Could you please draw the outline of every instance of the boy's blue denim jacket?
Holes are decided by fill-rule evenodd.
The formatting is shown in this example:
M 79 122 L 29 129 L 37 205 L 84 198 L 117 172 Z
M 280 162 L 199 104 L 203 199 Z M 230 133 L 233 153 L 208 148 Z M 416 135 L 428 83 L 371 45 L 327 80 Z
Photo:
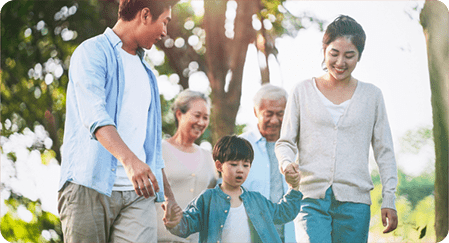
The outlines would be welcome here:
M 172 229 L 169 229 L 171 233 L 184 238 L 195 232 L 199 232 L 199 242 L 220 242 L 222 237 L 222 232 L 230 207 L 230 196 L 226 194 L 220 189 L 220 184 L 214 188 L 205 190 L 184 209 L 183 217 L 180 223 Z M 242 200 L 249 219 L 252 239 L 253 242 L 282 242 L 273 224 L 283 224 L 292 220 L 296 217 L 300 210 L 300 201 L 303 195 L 298 191 L 290 189 L 279 203 L 273 203 L 260 194 L 259 192 L 249 191 L 242 187 L 243 192 L 240 197 Z
M 110 196 L 115 179 L 118 160 L 97 141 L 95 135 L 96 129 L 102 126 L 109 125 L 117 126 L 118 116 L 121 108 L 124 90 L 124 68 L 119 51 L 122 45 L 122 40 L 108 27 L 104 33 L 83 42 L 73 53 L 70 64 L 66 103 L 66 115 L 62 155 L 61 174 L 59 186 L 60 191 L 68 180 L 69 181 L 94 189 L 103 194 Z M 144 145 L 146 153 L 146 162 L 150 167 L 158 182 L 160 190 L 156 196 L 158 201 L 163 200 L 163 183 L 161 170 L 164 166 L 161 149 L 162 130 L 161 119 L 161 109 L 157 81 L 148 64 L 143 60 L 144 54 L 143 49 L 138 49 L 137 52 L 148 74 L 152 91 L 150 107 L 148 111 L 147 133 Z

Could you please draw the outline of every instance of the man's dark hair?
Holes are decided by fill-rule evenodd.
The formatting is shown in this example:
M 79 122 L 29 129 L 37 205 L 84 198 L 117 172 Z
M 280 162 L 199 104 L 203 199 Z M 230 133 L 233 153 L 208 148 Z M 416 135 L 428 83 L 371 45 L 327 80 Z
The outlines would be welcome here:
M 175 5 L 179 0 L 120 0 L 120 2 L 118 14 L 118 18 L 125 21 L 129 21 L 133 20 L 138 12 L 144 8 L 148 8 L 150 11 L 152 17 L 152 21 L 156 21 L 163 12 L 168 9 Z
M 252 162 L 254 158 L 254 152 L 250 142 L 243 138 L 232 135 L 228 135 L 219 139 L 215 145 L 213 149 L 213 157 L 214 161 L 219 161 L 222 163 L 229 161 L 237 161 L 242 160 Z

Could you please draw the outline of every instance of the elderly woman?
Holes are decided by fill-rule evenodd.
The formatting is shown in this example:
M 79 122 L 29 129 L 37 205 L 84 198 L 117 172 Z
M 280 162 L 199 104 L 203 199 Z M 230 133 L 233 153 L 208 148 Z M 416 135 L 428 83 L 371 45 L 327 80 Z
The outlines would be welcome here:
M 172 107 L 174 113 L 177 130 L 174 136 L 162 141 L 162 153 L 165 164 L 165 172 L 179 206 L 183 209 L 194 198 L 207 188 L 214 188 L 218 178 L 211 152 L 202 148 L 194 143 L 205 131 L 209 123 L 209 119 L 210 109 L 207 97 L 201 93 L 187 89 L 181 92 L 177 97 Z M 187 239 L 181 238 L 171 234 L 165 227 L 162 220 L 164 213 L 161 207 L 158 207 L 158 242 L 198 242 L 198 234 L 191 235 Z

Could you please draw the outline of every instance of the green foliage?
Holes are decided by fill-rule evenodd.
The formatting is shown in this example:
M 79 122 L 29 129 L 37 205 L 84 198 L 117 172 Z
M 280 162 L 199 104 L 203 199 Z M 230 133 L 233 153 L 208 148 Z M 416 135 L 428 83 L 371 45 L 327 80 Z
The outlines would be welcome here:
M 60 155 L 59 148 L 62 144 L 63 128 L 65 113 L 65 97 L 68 80 L 68 69 L 71 55 L 77 46 L 84 40 L 102 32 L 110 21 L 105 20 L 105 16 L 98 13 L 108 5 L 117 5 L 113 2 L 103 1 L 47 0 L 49 1 L 10 1 L 3 6 L 1 16 L 1 94 L 2 98 L 1 107 L 1 123 L 6 129 L 2 129 L 2 135 L 7 136 L 15 132 L 20 132 L 27 127 L 31 128 L 38 124 L 44 125 L 53 141 L 53 149 L 56 153 L 56 157 L 60 162 Z
M 414 178 L 410 177 L 399 171 L 398 175 L 400 182 L 397 189 L 398 194 L 407 198 L 407 200 L 411 203 L 412 209 L 415 209 L 419 202 L 428 196 L 433 195 L 434 189 L 435 178 L 433 174 L 425 173 L 419 176 Z
M 8 208 L 8 212 L 2 217 L 0 226 L 3 237 L 10 242 L 62 242 L 62 233 L 59 218 L 52 214 L 41 209 L 41 205 L 39 201 L 32 201 L 22 196 L 12 193 L 11 197 L 7 200 L 4 201 Z M 24 221 L 20 216 L 19 211 L 25 211 L 25 208 L 33 218 L 28 222 Z
M 409 177 L 400 170 L 398 172 L 398 185 L 396 205 L 399 224 L 397 229 L 391 233 L 387 234 L 382 234 L 383 229 L 381 216 L 382 190 L 380 177 L 378 171 L 373 171 L 372 175 L 372 179 L 375 187 L 371 193 L 372 202 L 371 211 L 370 241 L 379 242 L 377 241 L 396 242 L 425 242 L 434 241 L 435 230 L 434 229 L 435 216 L 433 190 L 434 178 L 429 174 L 425 173 L 417 177 Z
M 170 100 L 166 100 L 162 94 L 160 97 L 161 103 L 162 123 L 162 131 L 164 135 L 164 137 L 173 136 L 176 131 L 176 128 L 174 115 L 172 111 L 171 112 L 171 107 L 174 101 L 174 99 Z
M 406 132 L 406 133 L 400 140 L 401 149 L 405 152 L 410 152 L 416 154 L 426 145 L 433 145 L 433 135 L 432 128 L 430 127 L 421 127 L 416 130 L 410 130 Z

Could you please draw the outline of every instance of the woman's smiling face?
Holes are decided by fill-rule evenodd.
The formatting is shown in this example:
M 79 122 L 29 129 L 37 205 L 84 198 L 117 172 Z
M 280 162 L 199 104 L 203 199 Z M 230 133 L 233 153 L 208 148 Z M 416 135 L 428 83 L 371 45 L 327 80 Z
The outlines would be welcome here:
M 325 64 L 329 73 L 330 77 L 338 81 L 346 81 L 350 79 L 352 73 L 356 66 L 359 59 L 359 53 L 356 47 L 349 38 L 345 37 L 339 37 L 329 44 L 326 48 L 324 52 Z
M 178 130 L 185 135 L 193 140 L 198 139 L 204 132 L 209 124 L 209 113 L 210 113 L 208 104 L 202 99 L 198 98 L 190 102 L 189 106 L 189 110 L 184 114 L 179 110 L 175 111 L 177 116 L 179 124 Z

